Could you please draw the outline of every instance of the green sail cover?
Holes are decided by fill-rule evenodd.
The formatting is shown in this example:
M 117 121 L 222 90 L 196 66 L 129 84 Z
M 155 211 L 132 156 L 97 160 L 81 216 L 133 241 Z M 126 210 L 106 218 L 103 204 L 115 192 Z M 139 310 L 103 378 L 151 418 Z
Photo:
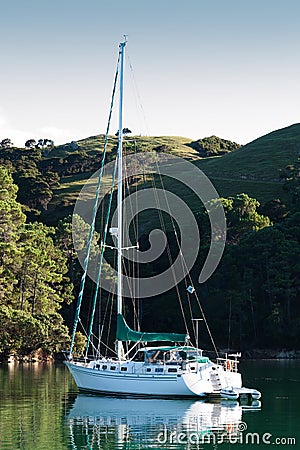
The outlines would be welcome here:
M 167 341 L 176 342 L 185 342 L 187 339 L 187 335 L 183 334 L 175 333 L 163 333 L 145 332 L 135 331 L 128 327 L 124 318 L 122 314 L 117 314 L 117 329 L 116 336 L 117 340 L 123 341 L 140 342 Z

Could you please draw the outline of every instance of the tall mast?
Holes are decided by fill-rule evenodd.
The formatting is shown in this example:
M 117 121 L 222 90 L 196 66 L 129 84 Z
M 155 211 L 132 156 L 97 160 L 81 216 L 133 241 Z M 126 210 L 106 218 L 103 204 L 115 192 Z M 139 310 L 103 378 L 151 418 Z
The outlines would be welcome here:
M 123 94 L 124 72 L 124 58 L 125 48 L 127 41 L 126 36 L 124 36 L 124 41 L 119 45 L 120 53 L 120 71 L 119 94 L 120 94 L 119 101 L 119 119 L 118 142 L 118 181 L 117 206 L 118 228 L 117 251 L 118 255 L 117 260 L 118 277 L 117 288 L 117 313 L 122 315 L 122 247 L 123 243 L 122 214 L 122 196 L 123 198 L 122 185 L 123 174 L 122 165 L 123 141 Z M 123 350 L 122 341 L 117 340 L 117 355 L 120 360 L 123 355 Z

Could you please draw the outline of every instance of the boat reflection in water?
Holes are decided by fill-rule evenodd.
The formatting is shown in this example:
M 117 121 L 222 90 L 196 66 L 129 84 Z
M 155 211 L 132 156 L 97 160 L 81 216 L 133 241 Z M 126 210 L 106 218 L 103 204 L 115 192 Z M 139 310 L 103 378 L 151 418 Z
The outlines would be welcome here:
M 214 402 L 202 400 L 195 401 L 191 400 L 148 399 L 101 397 L 82 394 L 78 394 L 66 418 L 70 434 L 71 448 L 76 449 L 84 448 L 91 449 L 129 448 L 136 449 L 157 448 L 176 448 L 180 445 L 208 442 L 212 443 L 229 441 L 234 438 L 238 438 L 243 429 L 242 415 L 245 409 L 254 410 L 260 410 L 260 402 L 256 401 L 244 406 L 235 401 L 221 400 Z

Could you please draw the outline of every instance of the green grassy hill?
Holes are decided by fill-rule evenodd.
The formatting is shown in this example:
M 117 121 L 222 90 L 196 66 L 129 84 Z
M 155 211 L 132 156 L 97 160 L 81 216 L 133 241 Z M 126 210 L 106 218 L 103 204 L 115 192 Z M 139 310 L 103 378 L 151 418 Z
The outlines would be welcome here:
M 204 161 L 201 166 L 206 172 L 216 176 L 245 179 L 254 179 L 262 181 L 278 181 L 279 177 L 279 170 L 284 168 L 296 159 L 300 151 L 300 124 L 294 124 L 294 125 L 278 130 L 272 132 L 253 141 L 248 144 L 225 155 L 220 158 L 211 158 Z
M 286 193 L 282 190 L 283 184 L 280 178 L 280 173 L 286 166 L 295 162 L 300 153 L 300 124 L 295 124 L 288 127 L 274 131 L 253 141 L 246 145 L 232 152 L 221 157 L 211 158 L 199 161 L 197 164 L 212 180 L 222 196 L 232 195 L 238 192 L 244 192 L 254 197 L 263 202 L 279 197 L 285 201 L 287 201 Z
M 197 161 L 201 159 L 197 151 L 189 146 L 192 140 L 184 137 L 164 136 L 155 136 L 151 137 L 139 136 L 126 136 L 124 144 L 124 152 L 141 151 L 150 152 L 154 150 L 166 152 L 193 161 Z M 43 215 L 47 222 L 55 222 L 57 218 L 60 218 L 71 212 L 79 193 L 86 181 L 91 175 L 91 173 L 80 173 L 76 175 L 63 177 L 59 187 L 54 192 L 53 200 L 48 204 L 48 210 Z M 104 142 L 104 134 L 98 136 L 94 136 L 78 141 L 78 148 L 77 152 L 84 152 L 99 159 L 99 168 Z M 65 146 L 60 146 L 53 149 L 49 155 L 49 158 L 62 158 L 74 153 Z M 108 161 L 112 159 L 111 151 L 116 148 L 118 141 L 117 136 L 110 136 L 107 148 Z
M 149 137 L 143 136 L 135 136 L 127 135 L 125 138 L 125 151 L 127 146 L 130 147 L 135 147 L 139 149 L 139 151 L 152 151 L 153 149 L 165 146 L 166 150 L 178 156 L 185 157 L 191 159 L 199 159 L 198 151 L 188 146 L 192 141 L 192 139 L 183 137 L 173 136 L 153 136 Z M 88 153 L 95 153 L 102 152 L 104 143 L 104 135 L 97 136 L 93 136 L 82 140 L 77 141 L 78 145 L 78 151 L 84 151 Z M 65 148 L 65 146 L 58 146 L 51 151 L 51 157 L 63 157 L 72 152 Z M 118 138 L 115 136 L 110 136 L 108 142 L 107 150 L 109 154 L 118 143 Z
M 288 127 L 274 131 L 253 141 L 248 144 L 222 156 L 207 158 L 200 158 L 198 152 L 189 146 L 192 140 L 188 138 L 168 136 L 151 137 L 135 136 L 126 136 L 125 150 L 150 151 L 154 149 L 167 152 L 190 160 L 194 163 L 209 176 L 221 196 L 228 196 L 243 192 L 258 199 L 262 203 L 279 197 L 285 202 L 289 201 L 286 193 L 283 189 L 283 183 L 280 177 L 280 173 L 286 166 L 295 162 L 300 153 L 300 124 L 295 124 Z M 59 188 L 55 190 L 53 198 L 49 205 L 49 210 L 46 215 L 64 216 L 67 212 L 71 212 L 77 196 L 90 174 L 86 173 L 64 177 Z M 100 159 L 105 136 L 101 135 L 78 141 L 79 151 L 94 155 Z M 51 153 L 51 157 L 62 157 L 71 153 L 61 146 L 54 149 Z M 117 138 L 113 136 L 109 139 L 108 150 L 108 155 L 117 144 Z

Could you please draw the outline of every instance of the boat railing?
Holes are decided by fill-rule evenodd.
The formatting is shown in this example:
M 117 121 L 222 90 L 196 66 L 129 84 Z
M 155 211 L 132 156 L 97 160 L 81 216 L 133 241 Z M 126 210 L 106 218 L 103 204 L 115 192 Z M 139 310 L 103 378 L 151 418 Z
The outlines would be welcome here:
M 230 358 L 226 356 L 227 357 L 221 358 L 222 357 L 217 358 L 217 364 L 223 366 L 226 371 L 237 372 L 238 370 L 238 365 L 239 361 L 235 358 L 235 359 Z

